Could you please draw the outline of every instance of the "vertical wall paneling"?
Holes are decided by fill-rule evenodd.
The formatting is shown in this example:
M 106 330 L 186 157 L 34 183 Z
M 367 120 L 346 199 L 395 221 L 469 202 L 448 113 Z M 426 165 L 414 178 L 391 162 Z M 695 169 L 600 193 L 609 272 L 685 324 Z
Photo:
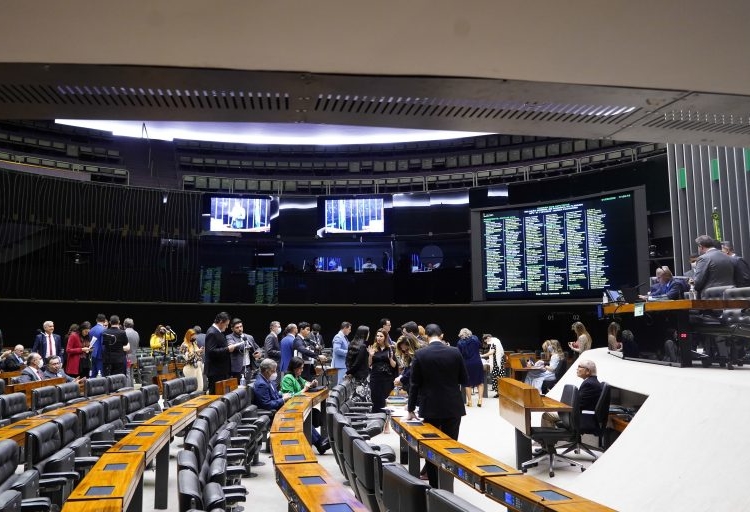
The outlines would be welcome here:
M 750 151 L 746 148 L 688 145 L 668 145 L 667 154 L 669 177 L 670 202 L 672 214 L 673 245 L 678 272 L 683 273 L 689 269 L 688 256 L 696 251 L 694 240 L 700 234 L 715 236 L 712 214 L 713 208 L 717 208 L 721 217 L 721 239 L 732 241 L 738 254 L 750 256 L 750 214 L 748 210 L 750 194 L 748 179 Z

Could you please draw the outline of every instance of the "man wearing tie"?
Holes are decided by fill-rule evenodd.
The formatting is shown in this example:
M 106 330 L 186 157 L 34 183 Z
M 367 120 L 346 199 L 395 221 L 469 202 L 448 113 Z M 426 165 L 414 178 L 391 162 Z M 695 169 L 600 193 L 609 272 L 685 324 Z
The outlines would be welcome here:
M 20 375 L 18 378 L 19 383 L 23 383 L 28 382 L 44 380 L 44 376 L 42 371 L 43 361 L 41 355 L 38 353 L 32 352 L 27 359 L 26 364 L 27 366 L 22 370 Z
M 50 321 L 45 321 L 43 324 L 43 332 L 40 332 L 36 337 L 31 351 L 42 355 L 45 362 L 52 356 L 63 356 L 62 352 L 61 339 L 60 335 L 54 333 L 54 322 Z

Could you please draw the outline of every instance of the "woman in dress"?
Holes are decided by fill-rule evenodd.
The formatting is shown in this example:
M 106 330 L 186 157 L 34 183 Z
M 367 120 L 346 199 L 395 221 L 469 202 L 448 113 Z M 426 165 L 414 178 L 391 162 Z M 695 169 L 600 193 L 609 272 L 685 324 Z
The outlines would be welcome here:
M 65 352 L 65 372 L 72 377 L 89 377 L 88 372 L 91 365 L 81 364 L 82 358 L 88 358 L 88 354 L 90 350 L 86 341 L 91 327 L 89 321 L 83 321 L 80 325 L 74 324 L 71 329 L 67 338 Z
M 607 332 L 608 350 L 617 352 L 622 351 L 622 345 L 619 340 L 620 332 L 620 325 L 616 322 L 611 322 L 608 327 Z
M 183 342 L 180 346 L 179 351 L 184 357 L 186 362 L 183 368 L 183 374 L 187 377 L 196 377 L 198 386 L 197 390 L 203 392 L 203 348 L 200 348 L 197 343 L 197 335 L 195 329 L 188 329 L 184 335 Z
M 397 371 L 397 364 L 393 347 L 387 342 L 386 333 L 382 328 L 376 331 L 375 342 L 367 348 L 368 354 L 368 361 L 370 369 L 370 383 L 369 381 L 373 413 L 384 412 L 386 400 L 394 386 L 394 378 Z M 383 433 L 389 433 L 389 421 L 387 421 Z
M 576 341 L 569 342 L 569 347 L 574 351 L 581 354 L 592 347 L 592 339 L 585 326 L 580 322 L 574 322 L 571 327 L 571 329 L 575 334 L 577 338 Z
M 472 407 L 472 392 L 474 387 L 478 387 L 478 394 L 477 407 L 481 407 L 484 388 L 484 374 L 482 360 L 480 356 L 480 343 L 478 338 L 467 328 L 462 328 L 459 333 L 459 340 L 457 344 L 459 350 L 463 356 L 465 365 L 467 370 L 468 378 L 465 388 L 467 407 Z
M 369 375 L 369 366 L 368 361 L 369 357 L 367 344 L 369 337 L 370 329 L 366 326 L 360 325 L 357 329 L 354 338 L 349 344 L 346 357 L 346 377 L 354 381 L 354 391 L 352 395 L 352 400 L 356 402 L 370 402 Z
M 498 338 L 494 337 L 490 334 L 484 334 L 482 352 L 480 356 L 483 360 L 483 365 L 490 364 L 491 388 L 495 394 L 492 398 L 498 398 L 498 378 L 504 376 L 504 350 L 502 344 Z
M 545 341 L 542 346 L 542 350 L 544 354 L 549 354 L 549 360 L 547 365 L 540 369 L 535 369 L 528 372 L 524 383 L 534 386 L 541 392 L 543 382 L 556 379 L 555 371 L 562 360 L 565 357 L 560 344 L 558 340 L 554 339 L 550 339 Z

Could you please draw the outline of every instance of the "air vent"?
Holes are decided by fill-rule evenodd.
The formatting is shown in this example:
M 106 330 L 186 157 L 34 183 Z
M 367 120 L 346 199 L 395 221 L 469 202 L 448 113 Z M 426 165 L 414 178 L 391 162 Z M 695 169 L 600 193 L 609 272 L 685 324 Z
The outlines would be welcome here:
M 750 134 L 750 118 L 726 114 L 705 114 L 694 112 L 672 111 L 645 123 L 643 125 L 652 128 L 713 133 L 740 134 Z
M 573 104 L 561 104 L 545 102 L 492 101 L 427 98 L 395 97 L 337 94 L 319 94 L 316 102 L 315 111 L 358 114 L 475 119 L 515 119 L 519 120 L 576 123 L 616 124 L 641 110 L 637 107 L 627 106 Z
M 17 104 L 47 104 L 108 107 L 122 107 L 182 109 L 233 110 L 262 111 L 289 111 L 289 94 L 280 92 L 264 92 L 193 89 L 160 89 L 137 87 L 77 85 L 60 85 L 56 86 L 3 84 L 0 87 L 0 103 Z

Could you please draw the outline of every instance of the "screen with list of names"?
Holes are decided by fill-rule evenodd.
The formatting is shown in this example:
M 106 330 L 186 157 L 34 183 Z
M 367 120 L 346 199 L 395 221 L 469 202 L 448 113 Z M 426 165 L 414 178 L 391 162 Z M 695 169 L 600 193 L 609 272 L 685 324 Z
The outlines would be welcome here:
M 633 192 L 624 192 L 619 194 L 537 206 L 521 209 L 485 211 L 481 213 L 481 235 L 483 262 L 482 281 L 485 299 L 587 298 L 600 296 L 604 288 L 635 285 L 637 280 L 634 210 Z

